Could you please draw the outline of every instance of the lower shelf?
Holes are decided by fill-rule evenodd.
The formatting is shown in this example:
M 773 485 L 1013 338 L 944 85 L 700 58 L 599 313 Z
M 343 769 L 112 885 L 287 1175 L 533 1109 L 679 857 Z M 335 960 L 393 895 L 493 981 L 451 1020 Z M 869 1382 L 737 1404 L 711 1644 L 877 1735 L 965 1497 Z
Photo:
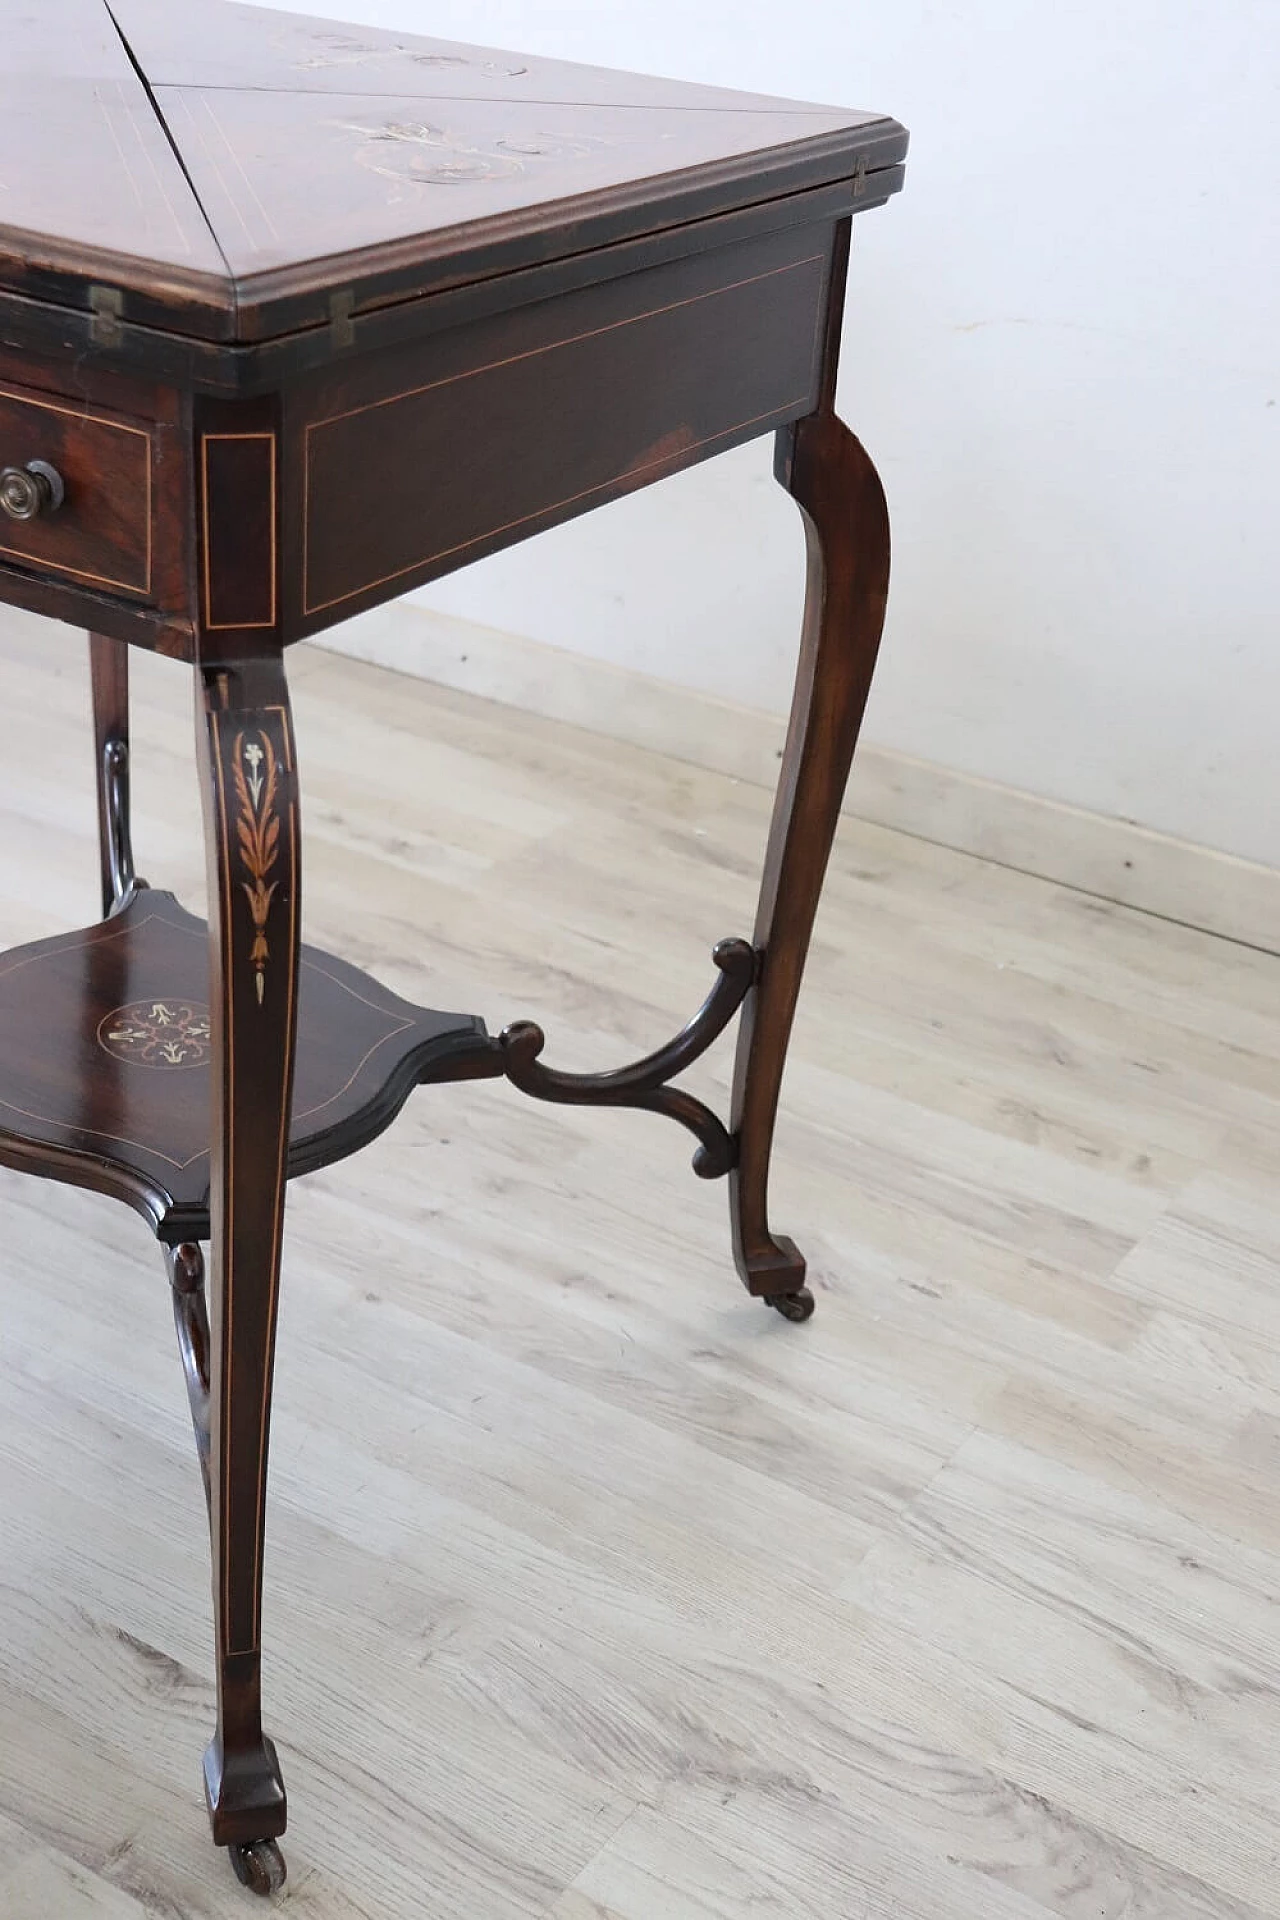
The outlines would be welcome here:
M 207 927 L 166 892 L 145 890 L 118 916 L 85 929 L 13 950 L 0 958 L 0 1164 L 117 1195 L 137 1208 L 165 1243 L 205 1239 L 209 1232 L 210 1042 Z M 291 1176 L 329 1164 L 359 1149 L 388 1125 L 417 1083 L 502 1075 L 502 1051 L 478 1017 L 418 1009 L 336 957 L 304 945 L 300 966 L 298 1051 L 289 1168 Z

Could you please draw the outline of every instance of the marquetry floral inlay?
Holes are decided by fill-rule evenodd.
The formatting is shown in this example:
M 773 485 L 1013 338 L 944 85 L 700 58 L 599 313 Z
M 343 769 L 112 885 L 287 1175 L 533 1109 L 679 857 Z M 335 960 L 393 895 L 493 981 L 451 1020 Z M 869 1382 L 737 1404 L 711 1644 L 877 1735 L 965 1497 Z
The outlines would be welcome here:
M 428 51 L 410 42 L 377 43 L 354 35 L 334 31 L 313 33 L 309 36 L 310 48 L 292 63 L 299 69 L 310 70 L 383 61 L 404 62 L 433 71 L 470 70 L 492 77 L 513 78 L 527 74 L 529 70 L 523 63 L 514 64 L 499 57 L 477 59 L 463 55 Z
M 278 862 L 280 832 L 278 763 L 272 743 L 264 733 L 256 739 L 238 734 L 233 752 L 234 778 L 238 807 L 236 830 L 242 864 L 250 878 L 239 882 L 249 904 L 254 933 L 249 958 L 255 971 L 257 999 L 262 1005 L 265 994 L 265 975 L 270 953 L 267 931 L 271 905 L 280 881 L 268 878 Z
M 99 1025 L 98 1042 L 108 1053 L 131 1064 L 163 1069 L 203 1066 L 209 1062 L 211 1045 L 211 1026 L 208 1006 L 172 999 L 134 1002 L 110 1012 Z
M 602 149 L 607 143 L 595 137 L 566 136 L 534 130 L 525 135 L 499 137 L 488 144 L 463 137 L 444 127 L 416 121 L 389 120 L 378 124 L 336 122 L 347 132 L 360 135 L 365 144 L 356 149 L 356 162 L 388 178 L 421 185 L 462 185 L 517 176 L 528 171 L 530 162 L 580 158 Z

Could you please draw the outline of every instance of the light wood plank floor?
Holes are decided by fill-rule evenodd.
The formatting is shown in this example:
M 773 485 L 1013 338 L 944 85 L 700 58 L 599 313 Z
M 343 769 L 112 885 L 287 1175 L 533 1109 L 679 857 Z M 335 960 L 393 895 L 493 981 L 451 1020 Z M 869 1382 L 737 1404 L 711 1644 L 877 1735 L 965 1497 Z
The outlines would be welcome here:
M 292 1792 L 289 1904 L 302 1920 L 746 1920 L 1255 1920 L 1280 1914 L 1280 961 L 865 825 L 842 827 L 786 1088 L 774 1211 L 810 1253 L 819 1314 L 797 1329 L 745 1299 L 730 1269 L 723 1192 L 691 1177 L 684 1134 L 652 1117 L 547 1110 L 496 1084 L 419 1092 L 396 1128 L 362 1156 L 294 1187 L 287 1240 L 268 1571 L 268 1708 Z M 0 1350 L 0 1913 L 4 1920 L 203 1920 L 258 1911 L 207 1843 L 198 1762 L 212 1714 L 204 1520 L 161 1264 L 140 1222 L 110 1202 L 0 1173 L 3 1316 Z M 556 1064 L 613 1065 L 666 1037 L 702 998 L 715 938 L 749 930 L 769 799 L 727 779 L 311 651 L 294 662 L 307 828 L 309 934 L 428 1003 L 544 1022 Z M 4 615 L 0 908 L 7 943 L 88 921 L 96 908 L 86 669 L 75 632 Z M 187 672 L 146 658 L 135 665 L 139 864 L 198 908 L 202 878 Z M 691 1077 L 723 1104 L 726 1046 Z

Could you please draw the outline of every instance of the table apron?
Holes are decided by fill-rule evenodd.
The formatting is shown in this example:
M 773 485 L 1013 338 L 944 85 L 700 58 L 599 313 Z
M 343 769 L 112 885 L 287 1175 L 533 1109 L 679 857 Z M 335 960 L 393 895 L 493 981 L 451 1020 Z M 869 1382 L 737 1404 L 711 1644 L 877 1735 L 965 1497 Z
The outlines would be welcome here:
M 286 568 L 288 637 L 307 634 L 810 411 L 817 403 L 834 225 L 791 229 L 627 276 L 421 342 L 405 352 L 326 371 L 285 394 L 286 538 L 297 548 Z

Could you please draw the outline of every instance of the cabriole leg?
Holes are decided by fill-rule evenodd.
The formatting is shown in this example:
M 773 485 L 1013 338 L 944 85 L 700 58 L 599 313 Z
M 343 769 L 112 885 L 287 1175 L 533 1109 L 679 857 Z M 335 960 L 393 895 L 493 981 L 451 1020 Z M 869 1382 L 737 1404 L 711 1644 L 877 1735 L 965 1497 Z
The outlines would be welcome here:
M 833 413 L 824 410 L 779 433 L 776 475 L 801 507 L 808 540 L 808 578 L 803 638 L 791 719 L 769 841 L 754 938 L 760 956 L 758 978 L 744 1005 L 738 1043 L 731 1124 L 737 1136 L 737 1164 L 731 1175 L 731 1211 L 736 1265 L 745 1285 L 791 1319 L 806 1319 L 813 1308 L 804 1258 L 791 1240 L 774 1234 L 769 1226 L 767 1194 L 769 1166 L 785 1057 L 815 914 L 873 671 L 884 615 L 889 573 L 889 522 L 879 478 L 859 442 Z
M 269 1425 L 295 1042 L 299 927 L 299 830 L 293 730 L 282 659 L 277 656 L 197 670 L 198 736 L 202 762 L 210 900 L 210 981 L 214 1049 L 209 1330 L 210 1499 L 217 1668 L 217 1727 L 204 1764 L 214 1842 L 232 1847 L 237 1873 L 259 1892 L 271 1891 L 284 1866 L 271 1842 L 286 1829 L 285 1792 L 274 1747 L 263 1731 L 260 1699 L 262 1574 Z

